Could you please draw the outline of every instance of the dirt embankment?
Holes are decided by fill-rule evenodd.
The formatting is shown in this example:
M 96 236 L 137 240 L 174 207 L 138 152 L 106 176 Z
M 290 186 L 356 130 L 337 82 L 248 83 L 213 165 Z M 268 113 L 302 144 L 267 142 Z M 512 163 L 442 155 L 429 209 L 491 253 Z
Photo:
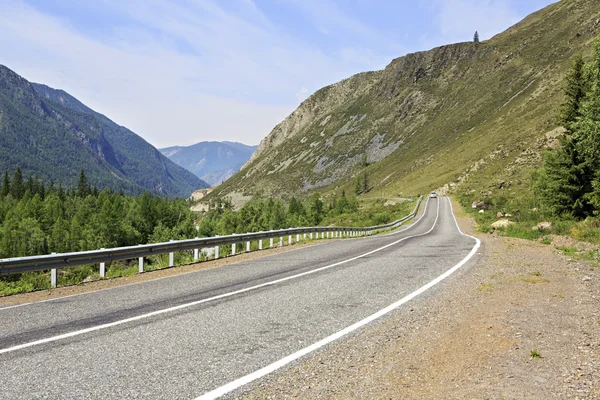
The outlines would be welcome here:
M 254 384 L 245 391 L 247 398 L 374 399 L 402 399 L 407 398 L 464 399 L 540 399 L 559 398 L 600 399 L 600 269 L 565 256 L 552 246 L 518 239 L 476 234 L 483 241 L 479 256 L 454 275 L 420 298 L 415 299 L 393 315 L 354 336 L 287 368 L 263 382 Z M 465 232 L 475 234 L 472 221 L 459 215 L 459 223 Z

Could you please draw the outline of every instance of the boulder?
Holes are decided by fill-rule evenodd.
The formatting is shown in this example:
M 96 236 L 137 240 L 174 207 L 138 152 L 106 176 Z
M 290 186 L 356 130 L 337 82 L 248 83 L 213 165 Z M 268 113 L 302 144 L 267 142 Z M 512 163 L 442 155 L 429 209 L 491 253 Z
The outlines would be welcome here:
M 532 227 L 532 230 L 536 231 L 540 231 L 551 230 L 553 226 L 552 222 L 541 222 L 536 225 L 537 226 Z
M 496 217 L 497 218 L 503 218 L 504 216 L 505 215 L 501 212 L 497 212 Z
M 491 224 L 492 227 L 496 229 L 501 228 L 505 228 L 515 223 L 506 219 L 501 219 Z

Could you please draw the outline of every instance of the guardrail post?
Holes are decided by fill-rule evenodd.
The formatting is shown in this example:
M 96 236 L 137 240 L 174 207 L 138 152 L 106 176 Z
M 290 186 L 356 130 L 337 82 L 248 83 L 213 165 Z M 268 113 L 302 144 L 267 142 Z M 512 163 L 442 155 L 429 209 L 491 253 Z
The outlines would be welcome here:
M 170 252 L 169 255 L 169 267 L 173 267 L 174 265 L 174 252 Z M 169 242 L 174 242 L 174 240 L 169 240 Z
M 311 231 L 310 236 L 311 241 L 313 238 L 313 234 Z
M 289 235 L 288 240 L 288 245 L 291 245 L 292 243 L 292 235 Z
M 274 247 L 273 246 L 273 238 L 270 238 L 270 248 Z
M 99 270 L 100 278 L 105 278 L 105 262 L 101 262 L 99 266 Z M 101 248 L 101 250 L 104 250 L 104 248 Z
M 139 273 L 143 273 L 144 271 L 144 257 L 139 257 L 138 262 L 138 271 Z
M 251 248 L 251 242 L 249 241 L 247 241 L 246 246 L 246 252 L 250 252 Z
M 279 247 L 283 247 L 283 237 L 280 237 L 279 243 Z
M 52 268 L 51 271 L 51 286 L 52 288 L 56 288 L 57 286 L 57 270 L 56 268 Z M 57 254 L 54 252 L 50 254 Z
M 262 250 L 263 248 L 263 240 L 261 239 L 258 241 L 259 245 L 259 250 Z
M 194 262 L 198 261 L 199 257 L 199 249 L 194 249 Z
M 217 246 L 219 245 L 215 246 L 215 259 L 219 259 L 219 246 Z
M 296 242 L 297 244 L 300 240 L 300 236 L 298 233 L 296 236 Z
M 305 232 L 303 235 L 303 240 L 306 240 L 307 236 L 307 235 Z
M 236 254 L 236 243 L 233 243 L 232 246 L 232 256 L 235 256 Z
M 321 234 L 321 238 L 324 239 L 325 237 L 325 232 L 322 232 Z

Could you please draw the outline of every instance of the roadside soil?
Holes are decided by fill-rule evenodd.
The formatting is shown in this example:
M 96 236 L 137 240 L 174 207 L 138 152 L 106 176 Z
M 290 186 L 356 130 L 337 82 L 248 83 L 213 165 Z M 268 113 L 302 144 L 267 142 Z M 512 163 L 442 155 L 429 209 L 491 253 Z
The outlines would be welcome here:
M 462 231 L 481 238 L 482 246 L 478 255 L 449 278 L 384 319 L 244 389 L 240 396 L 251 399 L 421 399 L 547 399 L 551 398 L 600 399 L 600 268 L 564 255 L 551 245 L 475 232 L 473 221 L 454 202 L 454 206 Z

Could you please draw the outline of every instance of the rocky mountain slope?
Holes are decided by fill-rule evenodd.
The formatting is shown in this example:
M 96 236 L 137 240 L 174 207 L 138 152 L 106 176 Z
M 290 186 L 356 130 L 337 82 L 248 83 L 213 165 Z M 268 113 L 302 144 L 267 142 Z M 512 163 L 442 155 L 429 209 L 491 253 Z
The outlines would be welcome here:
M 238 171 L 248 160 L 257 147 L 235 142 L 212 142 L 204 141 L 187 147 L 177 146 L 160 149 L 162 153 L 175 163 L 191 172 L 212 186 L 218 185 L 225 181 Z
M 150 144 L 126 128 L 118 125 L 106 117 L 92 110 L 64 91 L 52 89 L 44 85 L 31 83 L 11 70 L 0 65 L 0 171 L 14 171 L 17 166 L 21 167 L 25 176 L 36 174 L 47 183 L 51 180 L 69 186 L 76 183 L 79 170 L 84 169 L 90 183 L 101 188 L 108 187 L 134 194 L 146 191 L 172 197 L 187 197 L 194 190 L 209 185 L 169 160 Z
M 592 0 L 563 0 L 531 15 L 506 31 L 485 42 L 477 43 L 458 43 L 404 56 L 392 61 L 384 70 L 359 74 L 319 90 L 305 101 L 267 136 L 242 170 L 213 191 L 213 196 L 230 196 L 235 199 L 251 195 L 307 194 L 312 191 L 329 192 L 342 189 L 354 191 L 356 180 L 367 174 L 370 190 L 378 193 L 421 193 L 446 185 L 462 185 L 471 190 L 487 191 L 490 185 L 505 187 L 512 185 L 510 190 L 526 189 L 529 184 L 528 171 L 539 163 L 539 151 L 555 134 L 557 110 L 563 98 L 563 78 L 576 53 L 589 55 L 600 26 L 600 2 Z

